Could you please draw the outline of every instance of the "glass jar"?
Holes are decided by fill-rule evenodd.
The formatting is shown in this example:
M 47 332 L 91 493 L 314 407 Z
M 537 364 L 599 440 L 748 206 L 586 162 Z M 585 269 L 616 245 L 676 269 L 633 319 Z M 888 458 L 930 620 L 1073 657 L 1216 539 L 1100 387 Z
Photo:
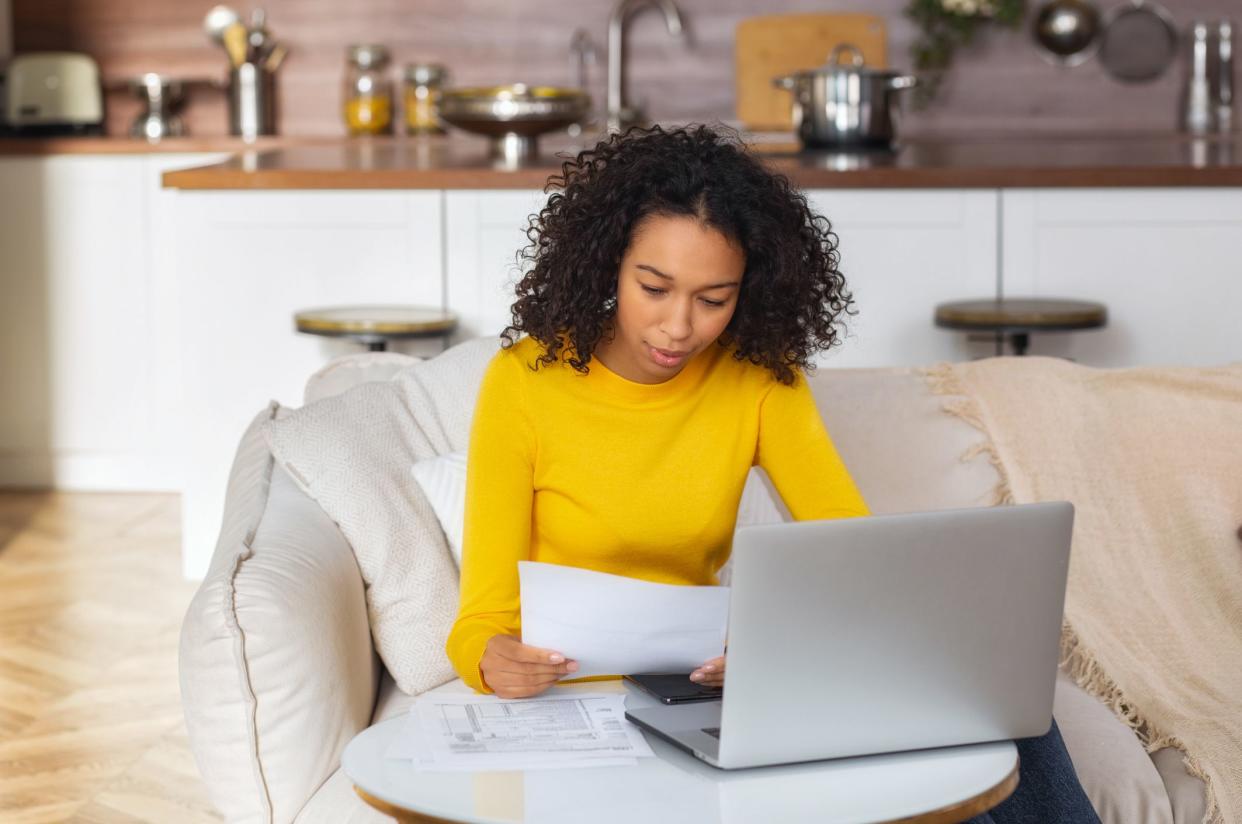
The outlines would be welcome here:
M 407 134 L 444 134 L 445 130 L 439 119 L 439 105 L 442 87 L 447 77 L 447 71 L 442 65 L 414 63 L 406 65 L 404 76 L 404 105 Z
M 344 97 L 344 119 L 350 136 L 363 135 L 391 134 L 393 122 L 393 92 L 392 83 L 386 72 L 389 62 L 389 54 L 385 46 L 375 44 L 351 45 L 347 52 L 348 61 L 345 80 Z

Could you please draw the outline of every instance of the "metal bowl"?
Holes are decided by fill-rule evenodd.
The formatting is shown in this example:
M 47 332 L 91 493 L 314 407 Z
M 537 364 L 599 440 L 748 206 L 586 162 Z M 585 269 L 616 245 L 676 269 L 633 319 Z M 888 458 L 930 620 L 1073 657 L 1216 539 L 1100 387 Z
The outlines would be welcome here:
M 534 158 L 537 152 L 537 137 L 542 134 L 561 130 L 584 119 L 590 111 L 590 95 L 578 89 L 543 86 L 528 86 L 522 82 L 509 85 L 447 89 L 442 92 L 438 114 L 446 122 L 458 128 L 491 138 L 491 157 L 511 162 Z
M 1037 10 L 1034 17 L 1033 28 L 1034 39 L 1045 59 L 1052 63 L 1068 66 L 1077 66 L 1089 59 L 1099 47 L 1101 24 L 1100 13 L 1092 3 L 1085 0 L 1051 0 Z

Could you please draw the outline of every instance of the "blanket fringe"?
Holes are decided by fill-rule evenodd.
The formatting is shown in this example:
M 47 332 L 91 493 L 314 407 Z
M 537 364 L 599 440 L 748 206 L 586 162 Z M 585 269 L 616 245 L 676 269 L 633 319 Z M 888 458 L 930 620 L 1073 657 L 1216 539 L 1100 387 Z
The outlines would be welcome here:
M 1211 778 L 1197 758 L 1190 754 L 1182 741 L 1176 737 L 1159 731 L 1124 694 L 1107 674 L 1090 651 L 1082 642 L 1069 622 L 1063 621 L 1060 666 L 1078 685 L 1109 707 L 1117 718 L 1131 729 L 1149 754 L 1165 747 L 1172 747 L 1178 750 L 1189 773 L 1204 782 L 1207 808 L 1202 824 L 1225 824 Z
M 1202 824 L 1225 824 L 1211 779 L 1197 758 L 1188 753 L 1186 747 L 1178 738 L 1159 732 L 1125 696 L 1082 642 L 1069 622 L 1065 619 L 1062 630 L 1060 666 L 1079 686 L 1109 707 L 1117 718 L 1131 729 L 1149 754 L 1164 747 L 1174 747 L 1181 753 L 1185 767 L 1190 774 L 1204 782 L 1207 809 Z M 982 434 L 983 440 L 963 453 L 960 460 L 968 461 L 984 453 L 1000 479 L 993 491 L 989 505 L 1016 504 L 1007 473 L 985 424 L 979 405 L 967 392 L 955 372 L 953 363 L 944 362 L 916 370 L 923 377 L 932 394 L 945 397 L 941 409 L 969 424 Z
M 918 370 L 924 378 L 933 394 L 952 397 L 943 401 L 941 409 L 968 423 L 984 436 L 983 440 L 969 448 L 959 457 L 962 462 L 970 461 L 983 453 L 997 474 L 999 481 L 992 491 L 988 505 L 995 506 L 1015 503 L 1007 471 L 984 424 L 982 412 L 974 399 L 968 395 L 953 371 L 953 364 L 945 362 Z

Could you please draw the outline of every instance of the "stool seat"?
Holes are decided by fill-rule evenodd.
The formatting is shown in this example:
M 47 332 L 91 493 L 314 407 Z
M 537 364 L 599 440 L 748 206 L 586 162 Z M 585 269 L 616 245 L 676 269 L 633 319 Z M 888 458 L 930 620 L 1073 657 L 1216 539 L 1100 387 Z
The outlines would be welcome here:
M 407 305 L 358 305 L 317 308 L 299 311 L 294 316 L 296 330 L 304 333 L 335 337 L 349 337 L 367 345 L 372 351 L 383 351 L 389 339 L 423 338 L 440 336 L 446 338 L 457 326 L 456 314 L 432 307 Z
M 971 332 L 988 332 L 997 335 L 998 343 L 1003 335 L 1010 335 L 1016 354 L 1023 355 L 1027 347 L 1030 333 L 1080 330 L 1100 328 L 1107 324 L 1107 311 L 1105 306 L 1095 302 L 1061 299 L 1004 298 L 958 301 L 936 305 L 934 320 L 936 327 Z

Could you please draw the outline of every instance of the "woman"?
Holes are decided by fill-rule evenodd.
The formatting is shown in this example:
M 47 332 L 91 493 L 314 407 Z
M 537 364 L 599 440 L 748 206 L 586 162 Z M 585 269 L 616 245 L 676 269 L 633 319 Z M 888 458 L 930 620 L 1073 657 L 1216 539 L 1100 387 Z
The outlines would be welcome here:
M 711 586 L 728 557 L 739 499 L 750 466 L 762 466 L 796 520 L 866 516 L 870 512 L 826 433 L 804 375 L 816 354 L 839 342 L 853 300 L 837 267 L 836 235 L 785 177 L 769 172 L 757 159 L 707 126 L 666 131 L 658 127 L 615 135 L 563 165 L 558 188 L 529 228 L 523 257 L 533 265 L 518 286 L 512 322 L 479 390 L 469 449 L 460 610 L 447 642 L 448 655 L 466 684 L 503 697 L 535 696 L 578 669 L 566 651 L 539 649 L 521 643 L 518 560 L 557 563 L 664 583 Z M 705 685 L 723 685 L 725 657 L 704 662 L 689 678 Z

